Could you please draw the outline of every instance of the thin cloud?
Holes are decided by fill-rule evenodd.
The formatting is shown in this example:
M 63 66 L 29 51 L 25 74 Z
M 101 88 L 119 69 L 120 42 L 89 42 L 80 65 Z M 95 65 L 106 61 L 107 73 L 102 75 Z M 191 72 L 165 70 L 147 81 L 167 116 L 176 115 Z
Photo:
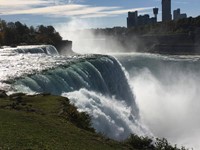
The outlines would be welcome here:
M 143 7 L 145 8 L 141 8 L 127 9 L 122 9 L 109 11 L 105 11 L 92 14 L 86 15 L 81 16 L 81 18 L 89 18 L 102 17 L 106 17 L 117 16 L 123 14 L 125 14 L 130 11 L 143 11 L 148 10 L 154 8 L 152 7 Z
M 10 12 L 5 12 L 5 15 L 9 15 L 26 14 L 30 14 L 47 15 L 58 15 L 58 14 L 62 15 L 64 11 L 65 13 L 68 12 L 72 12 L 78 10 L 86 9 L 89 6 L 85 5 L 58 5 L 56 6 L 51 6 L 38 8 L 34 8 L 22 10 L 14 10 Z
M 129 11 L 133 11 L 140 10 L 140 11 L 145 10 L 152 9 L 152 7 L 138 8 L 128 9 L 124 9 L 120 7 L 100 7 L 88 5 L 72 4 L 67 4 L 57 5 L 55 4 L 55 0 L 50 1 L 44 0 L 12 0 L 12 2 L 5 0 L 1 0 L 0 3 L 0 11 L 1 15 L 16 15 L 23 14 L 40 15 L 54 17 L 75 17 L 86 18 L 103 17 L 107 17 L 119 15 L 126 13 Z M 67 3 L 71 3 L 76 1 L 77 0 L 73 0 L 71 1 L 67 1 Z
M 35 5 L 48 5 L 53 3 L 51 1 L 39 0 L 14 0 L 10 1 L 6 0 L 0 0 L 0 7 L 17 7 L 15 8 L 20 7 L 31 7 Z
M 37 7 L 41 7 L 53 5 L 54 4 L 53 1 L 39 0 L 14 0 L 10 1 L 6 0 L 0 0 L 0 13 L 5 15 L 6 13 L 11 12 L 17 10 L 25 10 Z

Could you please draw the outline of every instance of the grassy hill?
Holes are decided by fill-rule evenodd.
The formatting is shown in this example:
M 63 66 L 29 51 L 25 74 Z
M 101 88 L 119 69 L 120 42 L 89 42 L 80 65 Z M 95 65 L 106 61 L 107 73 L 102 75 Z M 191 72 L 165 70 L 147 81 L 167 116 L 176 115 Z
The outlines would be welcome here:
M 80 121 L 87 124 L 87 120 L 85 123 L 82 119 L 87 119 L 87 115 L 85 114 L 78 113 L 74 106 L 70 105 L 68 99 L 61 97 L 49 95 L 44 95 L 28 96 L 21 94 L 16 94 L 18 95 L 6 96 L 0 99 L 0 149 L 20 149 L 18 150 L 27 149 L 48 149 L 59 150 L 63 149 L 78 150 L 78 149 L 85 150 L 103 149 L 108 150 L 127 149 L 127 146 L 119 142 L 107 139 L 96 133 L 92 131 L 92 128 L 85 129 L 81 129 L 81 123 L 76 123 Z M 66 107 L 68 109 L 66 112 Z M 85 128 L 82 124 L 83 128 Z
M 43 149 L 50 150 L 162 150 L 187 150 L 183 147 L 180 149 L 175 146 L 171 146 L 166 139 L 157 139 L 154 146 L 152 143 L 152 139 L 145 137 L 141 137 L 132 134 L 128 139 L 122 142 L 115 141 L 105 137 L 100 134 L 95 133 L 94 129 L 91 127 L 91 123 L 90 116 L 83 112 L 78 112 L 76 107 L 70 104 L 68 99 L 63 97 L 57 96 L 53 96 L 49 94 L 43 94 L 30 96 L 22 94 L 16 94 L 9 96 L 6 95 L 4 91 L 0 91 L 0 150 L 6 150 L 10 149 L 19 150 L 45 150 Z

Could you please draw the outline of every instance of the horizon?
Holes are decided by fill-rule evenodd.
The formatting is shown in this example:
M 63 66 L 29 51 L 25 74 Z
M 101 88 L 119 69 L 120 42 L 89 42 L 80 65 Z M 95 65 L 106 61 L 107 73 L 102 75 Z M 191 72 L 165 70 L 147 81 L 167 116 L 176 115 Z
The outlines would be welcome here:
M 122 0 L 111 0 L 108 2 L 105 0 L 98 1 L 92 0 L 28 0 L 30 1 L 22 0 L 13 0 L 12 2 L 4 0 L 0 0 L 0 18 L 9 22 L 14 22 L 19 21 L 29 26 L 37 26 L 42 24 L 45 25 L 53 25 L 56 29 L 62 26 L 67 26 L 71 22 L 75 20 L 79 24 L 75 27 L 79 29 L 84 28 L 99 28 L 122 27 L 126 27 L 126 21 L 127 15 L 129 11 L 138 11 L 139 15 L 148 14 L 153 18 L 153 13 L 152 9 L 156 7 L 159 8 L 158 21 L 161 21 L 161 0 L 150 0 L 146 3 L 145 0 L 136 1 L 128 0 L 125 2 Z M 196 17 L 200 15 L 198 11 L 198 0 L 172 0 L 172 8 L 171 10 L 172 14 L 174 9 L 180 8 L 182 13 L 186 13 L 188 17 Z

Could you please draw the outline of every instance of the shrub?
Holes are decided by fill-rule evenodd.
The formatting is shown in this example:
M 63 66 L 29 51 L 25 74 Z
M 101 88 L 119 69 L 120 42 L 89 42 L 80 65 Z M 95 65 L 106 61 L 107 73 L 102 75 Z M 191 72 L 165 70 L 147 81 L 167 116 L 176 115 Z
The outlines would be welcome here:
M 147 137 L 140 136 L 133 134 L 132 133 L 128 139 L 127 139 L 125 143 L 129 145 L 131 149 L 146 150 L 188 150 L 184 147 L 178 148 L 177 145 L 172 146 L 165 138 L 161 139 L 157 138 L 155 142 L 155 144 L 153 144 L 153 140 Z
M 161 139 L 157 138 L 156 141 L 155 145 L 156 149 L 154 150 L 188 150 L 184 147 L 181 148 L 181 149 L 176 146 L 178 145 L 172 146 L 165 138 Z
M 130 144 L 130 147 L 134 149 L 135 148 L 141 150 L 139 149 L 144 150 L 154 150 L 155 148 L 153 144 L 152 145 L 153 140 L 147 137 L 141 137 L 137 135 L 133 134 L 131 134 L 129 138 L 128 138 L 126 142 L 129 146 Z
M 69 100 L 67 98 L 66 101 L 63 101 L 63 109 L 62 114 L 67 120 L 71 122 L 78 127 L 82 129 L 84 129 L 88 131 L 94 132 L 95 131 L 94 128 L 91 127 L 91 118 L 87 113 L 83 112 L 78 112 L 77 108 L 74 105 L 70 104 Z

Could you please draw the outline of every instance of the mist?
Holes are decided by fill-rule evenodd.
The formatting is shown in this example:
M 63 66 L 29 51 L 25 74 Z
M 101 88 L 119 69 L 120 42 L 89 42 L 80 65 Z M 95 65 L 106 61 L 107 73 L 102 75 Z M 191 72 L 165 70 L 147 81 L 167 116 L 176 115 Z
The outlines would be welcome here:
M 118 38 L 119 38 L 118 35 L 108 34 L 106 34 L 99 30 L 102 30 L 100 29 L 93 29 L 90 27 L 95 25 L 80 19 L 76 19 L 74 18 L 69 22 L 65 24 L 61 24 L 56 26 L 56 28 L 59 32 L 63 38 L 63 39 L 70 40 L 74 43 L 72 48 L 75 53 L 84 54 L 103 54 L 116 53 L 120 53 L 127 52 L 127 48 L 126 50 L 123 44 L 120 42 Z M 132 51 L 135 51 L 135 45 L 136 44 L 132 43 Z
M 165 138 L 174 144 L 178 144 L 178 146 L 185 146 L 188 148 L 200 149 L 200 120 L 199 116 L 200 112 L 200 103 L 199 99 L 200 95 L 200 81 L 199 77 L 200 75 L 200 71 L 198 67 L 200 63 L 199 60 L 194 61 L 194 58 L 186 59 L 182 59 L 182 60 L 175 58 L 172 59 L 165 57 L 156 56 L 157 60 L 147 57 L 145 58 L 146 62 L 143 61 L 143 58 L 139 63 L 132 58 L 132 60 L 128 57 L 131 62 L 135 63 L 135 66 L 125 68 L 129 70 L 130 81 L 133 91 L 136 96 L 136 102 L 139 108 L 141 120 L 149 129 L 155 136 L 161 138 Z

